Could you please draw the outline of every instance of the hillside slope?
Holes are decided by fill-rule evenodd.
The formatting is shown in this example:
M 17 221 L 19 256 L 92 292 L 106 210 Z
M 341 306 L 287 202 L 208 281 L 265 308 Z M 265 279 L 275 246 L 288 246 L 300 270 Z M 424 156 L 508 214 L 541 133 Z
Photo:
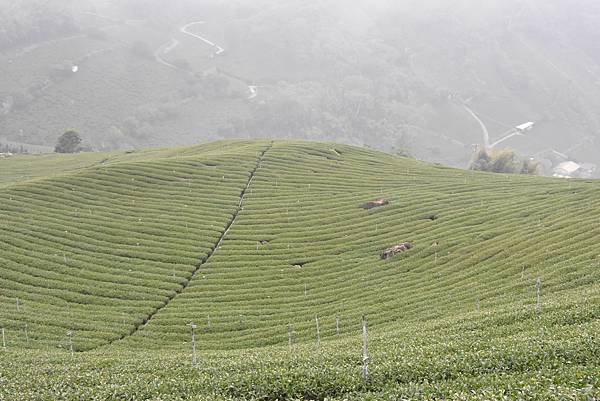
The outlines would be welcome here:
M 236 207 L 239 195 L 246 183 L 260 145 L 254 145 L 248 149 L 239 145 L 231 156 L 226 149 L 213 156 L 210 152 L 183 151 L 172 157 L 167 156 L 144 162 L 109 163 L 55 178 L 8 186 L 2 190 L 1 225 L 2 256 L 3 320 L 7 328 L 22 329 L 27 322 L 31 340 L 37 338 L 41 344 L 61 336 L 68 326 L 78 331 L 86 347 L 103 344 L 127 333 L 151 314 L 154 309 L 166 302 L 190 279 L 197 263 L 208 254 Z M 240 148 L 247 152 L 236 155 Z
M 212 394 L 208 399 L 344 399 L 343 394 L 373 394 L 374 399 L 413 392 L 413 399 L 431 399 L 464 391 L 466 398 L 486 395 L 485 388 L 521 390 L 520 383 L 539 377 L 528 391 L 539 397 L 553 381 L 565 387 L 556 393 L 597 394 L 600 347 L 595 337 L 600 326 L 600 270 L 596 239 L 599 234 L 600 186 L 596 181 L 570 181 L 455 170 L 338 144 L 270 141 L 232 141 L 187 148 L 114 155 L 104 164 L 0 187 L 0 318 L 11 352 L 0 357 L 0 363 L 15 367 L 0 374 L 32 399 L 57 385 L 73 398 L 100 399 L 119 397 L 186 399 Z M 366 385 L 360 380 L 360 318 L 367 315 L 373 379 Z M 196 323 L 203 369 L 189 371 L 190 322 Z M 51 351 L 66 347 L 66 331 L 74 331 L 73 346 L 80 354 L 76 366 Z M 415 247 L 389 260 L 380 260 L 380 251 L 409 240 Z M 65 366 L 64 376 L 39 374 L 47 363 Z M 381 197 L 391 202 L 386 206 L 366 211 L 358 206 Z M 315 353 L 317 317 L 321 352 Z M 10 168 L 14 160 L 0 160 L 0 168 Z M 159 374 L 162 385 L 147 387 Z M 10 395 L 10 386 L 0 390 L 0 397 Z M 536 293 L 537 278 L 541 280 L 539 304 Z M 107 375 L 115 379 L 106 387 Z
M 48 341 L 61 341 L 64 329 L 77 329 L 80 349 L 99 346 L 136 331 L 130 344 L 148 347 L 182 344 L 188 338 L 186 324 L 195 320 L 210 328 L 204 339 L 213 348 L 241 348 L 286 342 L 286 324 L 295 322 L 299 338 L 310 339 L 315 314 L 331 321 L 338 315 L 344 328 L 366 312 L 372 324 L 384 326 L 397 320 L 418 321 L 463 313 L 478 304 L 485 308 L 517 304 L 525 307 L 535 301 L 530 288 L 540 276 L 546 294 L 576 294 L 598 283 L 598 256 L 594 246 L 599 228 L 594 217 L 597 212 L 600 187 L 597 183 L 556 181 L 520 176 L 487 175 L 448 169 L 343 146 L 277 142 L 233 143 L 214 153 L 215 145 L 167 153 L 128 155 L 142 160 L 114 161 L 57 177 L 6 186 L 1 193 L 4 304 L 0 318 L 9 330 L 18 330 L 27 322 L 33 335 Z M 415 243 L 413 250 L 388 262 L 378 258 L 384 248 L 407 241 Z M 366 211 L 358 206 L 377 197 L 390 200 L 388 207 Z M 222 236 L 234 214 L 238 217 L 227 234 Z M 268 149 L 258 168 L 257 153 Z M 331 325 L 324 330 L 323 337 L 334 335 Z M 146 328 L 138 326 L 153 316 Z M 18 298 L 22 311 L 14 309 Z
M 0 143 L 32 143 L 52 146 L 66 129 L 78 129 L 89 146 L 104 150 L 183 145 L 229 138 L 286 138 L 333 141 L 410 154 L 421 159 L 462 167 L 468 165 L 474 146 L 483 143 L 481 121 L 494 142 L 545 161 L 546 173 L 566 158 L 582 163 L 600 164 L 599 153 L 600 61 L 597 50 L 600 10 L 594 0 L 577 0 L 576 5 L 564 0 L 511 0 L 482 3 L 472 0 L 450 2 L 438 0 L 396 2 L 387 0 L 344 2 L 340 0 L 312 3 L 298 0 L 239 2 L 217 0 L 187 1 L 91 0 L 70 3 L 26 0 L 0 14 L 7 36 L 17 41 L 6 43 L 0 30 Z M 64 32 L 42 23 L 60 10 L 69 21 Z M 530 121 L 536 123 L 534 130 L 525 135 L 505 137 L 517 126 Z M 9 12 L 14 8 L 31 19 Z M 20 31 L 32 27 L 33 34 Z

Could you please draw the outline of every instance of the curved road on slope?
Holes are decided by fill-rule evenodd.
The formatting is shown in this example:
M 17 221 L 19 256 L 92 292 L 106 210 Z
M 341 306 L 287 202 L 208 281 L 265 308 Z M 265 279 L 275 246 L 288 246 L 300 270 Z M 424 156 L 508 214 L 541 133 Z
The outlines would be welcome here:
M 493 148 L 505 141 L 516 136 L 523 136 L 522 132 L 515 128 L 511 129 L 512 130 L 507 131 L 500 136 L 502 137 L 490 145 L 490 148 Z
M 193 26 L 205 24 L 205 21 L 195 21 L 186 24 L 179 29 L 180 32 L 184 34 L 192 37 L 201 41 L 205 44 L 213 48 L 215 52 L 210 56 L 213 58 L 222 54 L 226 51 L 224 48 L 208 39 L 189 30 Z M 164 44 L 157 49 L 154 54 L 155 60 L 159 63 L 171 69 L 180 70 L 180 68 L 165 60 L 163 57 L 169 53 L 181 43 L 173 37 L 170 42 Z M 247 100 L 255 99 L 258 95 L 258 86 L 249 84 L 238 78 L 235 78 L 241 81 L 247 86 L 249 94 Z
M 162 56 L 166 55 L 178 46 L 180 42 L 172 37 L 171 41 L 161 46 L 155 51 L 154 56 L 156 61 L 161 64 L 172 69 L 179 70 L 179 68 L 163 59 Z
M 180 28 L 180 32 L 186 34 L 202 41 L 208 45 L 214 48 L 215 50 L 214 56 L 217 56 L 225 52 L 225 49 L 211 41 L 201 36 L 191 32 L 187 29 L 195 25 L 205 24 L 205 21 L 198 21 L 196 22 L 191 22 L 187 24 Z
M 464 109 L 478 122 L 482 129 L 483 139 L 485 148 L 488 149 L 490 148 L 490 137 L 489 132 L 485 124 L 474 111 L 465 104 L 463 104 Z

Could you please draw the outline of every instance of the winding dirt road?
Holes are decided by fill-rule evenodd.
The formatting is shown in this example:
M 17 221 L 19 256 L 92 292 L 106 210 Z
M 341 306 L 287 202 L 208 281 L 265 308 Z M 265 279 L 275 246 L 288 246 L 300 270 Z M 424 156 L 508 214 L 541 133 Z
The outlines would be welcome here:
M 484 145 L 486 149 L 490 149 L 490 137 L 489 132 L 486 125 L 473 110 L 467 106 L 468 105 L 463 104 L 464 109 L 478 122 L 481 127 L 483 136 Z
M 164 60 L 162 56 L 166 55 L 178 46 L 180 42 L 173 38 L 169 42 L 161 46 L 155 51 L 154 56 L 156 61 L 161 64 L 172 69 L 179 70 L 178 67 Z
M 500 139 L 499 139 L 490 145 L 490 148 L 493 148 L 505 141 L 516 136 L 523 136 L 522 132 L 515 128 L 513 129 L 508 131 L 502 134 Z
M 202 41 L 206 44 L 214 48 L 215 50 L 214 56 L 217 56 L 225 52 L 225 49 L 211 41 L 201 36 L 191 32 L 188 30 L 191 26 L 205 24 L 205 21 L 198 21 L 196 22 L 191 22 L 187 24 L 180 28 L 180 32 L 186 34 Z
M 214 53 L 210 56 L 213 58 L 219 56 L 225 52 L 224 48 L 208 39 L 188 30 L 193 26 L 205 24 L 205 21 L 194 21 L 196 22 L 191 22 L 185 25 L 180 28 L 180 32 L 190 36 L 201 41 L 214 49 Z M 255 99 L 258 95 L 258 86 L 254 85 L 250 85 L 249 83 L 242 81 L 248 88 L 249 96 L 246 98 L 249 100 Z M 173 49 L 170 47 L 169 51 Z M 162 55 L 167 54 L 163 52 Z M 160 62 L 164 64 L 166 62 Z

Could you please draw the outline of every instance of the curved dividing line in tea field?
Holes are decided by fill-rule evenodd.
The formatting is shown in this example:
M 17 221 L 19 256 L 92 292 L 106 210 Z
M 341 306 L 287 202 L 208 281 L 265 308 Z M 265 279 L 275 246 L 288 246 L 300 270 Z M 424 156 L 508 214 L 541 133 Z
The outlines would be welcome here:
M 322 340 L 337 339 L 336 324 L 339 320 L 340 341 L 350 343 L 362 315 L 368 316 L 370 332 L 377 336 L 407 337 L 429 320 L 436 327 L 492 327 L 491 315 L 502 327 L 500 336 L 519 329 L 522 319 L 534 319 L 536 278 L 543 281 L 544 321 L 562 331 L 563 315 L 568 323 L 584 323 L 598 315 L 597 296 L 587 300 L 580 294 L 599 294 L 600 273 L 595 239 L 600 235 L 596 217 L 600 208 L 600 188 L 596 184 L 518 176 L 494 175 L 443 168 L 350 146 L 284 141 L 227 141 L 195 147 L 127 156 L 116 155 L 104 166 L 0 191 L 0 288 L 0 323 L 4 326 L 10 349 L 63 349 L 67 331 L 74 332 L 75 350 L 188 352 L 190 321 L 198 324 L 202 352 L 248 350 L 289 344 L 289 326 L 293 325 L 293 342 L 308 345 L 314 341 L 315 316 L 319 316 Z M 408 239 L 416 245 L 413 251 L 389 261 L 380 261 L 380 251 Z M 366 212 L 358 206 L 377 198 L 388 199 L 390 206 Z M 22 336 L 27 324 L 30 341 Z M 64 170 L 74 162 L 64 158 Z M 561 237 L 561 247 L 553 246 Z
M 243 207 L 245 196 L 250 188 L 258 170 L 261 168 L 262 162 L 266 154 L 272 147 L 274 143 L 270 143 L 264 150 L 260 152 L 254 169 L 251 171 L 247 182 L 240 193 L 238 205 L 231 218 L 225 227 L 221 235 L 215 244 L 210 250 L 205 258 L 202 258 L 196 266 L 192 275 L 182 286 L 182 287 L 166 300 L 164 304 L 156 309 L 145 318 L 141 323 L 137 324 L 131 332 L 122 336 L 117 339 L 95 348 L 100 348 L 104 346 L 109 345 L 133 335 L 145 327 L 158 313 L 169 305 L 178 295 L 183 293 L 189 286 L 202 268 L 217 251 L 230 230 L 235 223 L 239 214 Z

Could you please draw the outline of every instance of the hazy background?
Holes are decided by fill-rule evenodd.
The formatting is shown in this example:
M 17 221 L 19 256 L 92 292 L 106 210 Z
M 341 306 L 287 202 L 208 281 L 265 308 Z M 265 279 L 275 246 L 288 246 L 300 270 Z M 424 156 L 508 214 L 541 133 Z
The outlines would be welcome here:
M 483 123 L 492 143 L 523 122 L 537 122 L 534 129 L 521 136 L 513 136 L 499 145 L 539 159 L 548 167 L 565 160 L 600 164 L 600 2 L 593 0 L 396 0 L 392 1 L 220 0 L 0 0 L 0 144 L 23 145 L 31 151 L 52 150 L 57 138 L 69 128 L 79 132 L 90 150 L 102 150 L 199 143 L 224 138 L 266 137 L 329 140 L 364 146 L 466 168 L 476 145 L 484 143 Z

